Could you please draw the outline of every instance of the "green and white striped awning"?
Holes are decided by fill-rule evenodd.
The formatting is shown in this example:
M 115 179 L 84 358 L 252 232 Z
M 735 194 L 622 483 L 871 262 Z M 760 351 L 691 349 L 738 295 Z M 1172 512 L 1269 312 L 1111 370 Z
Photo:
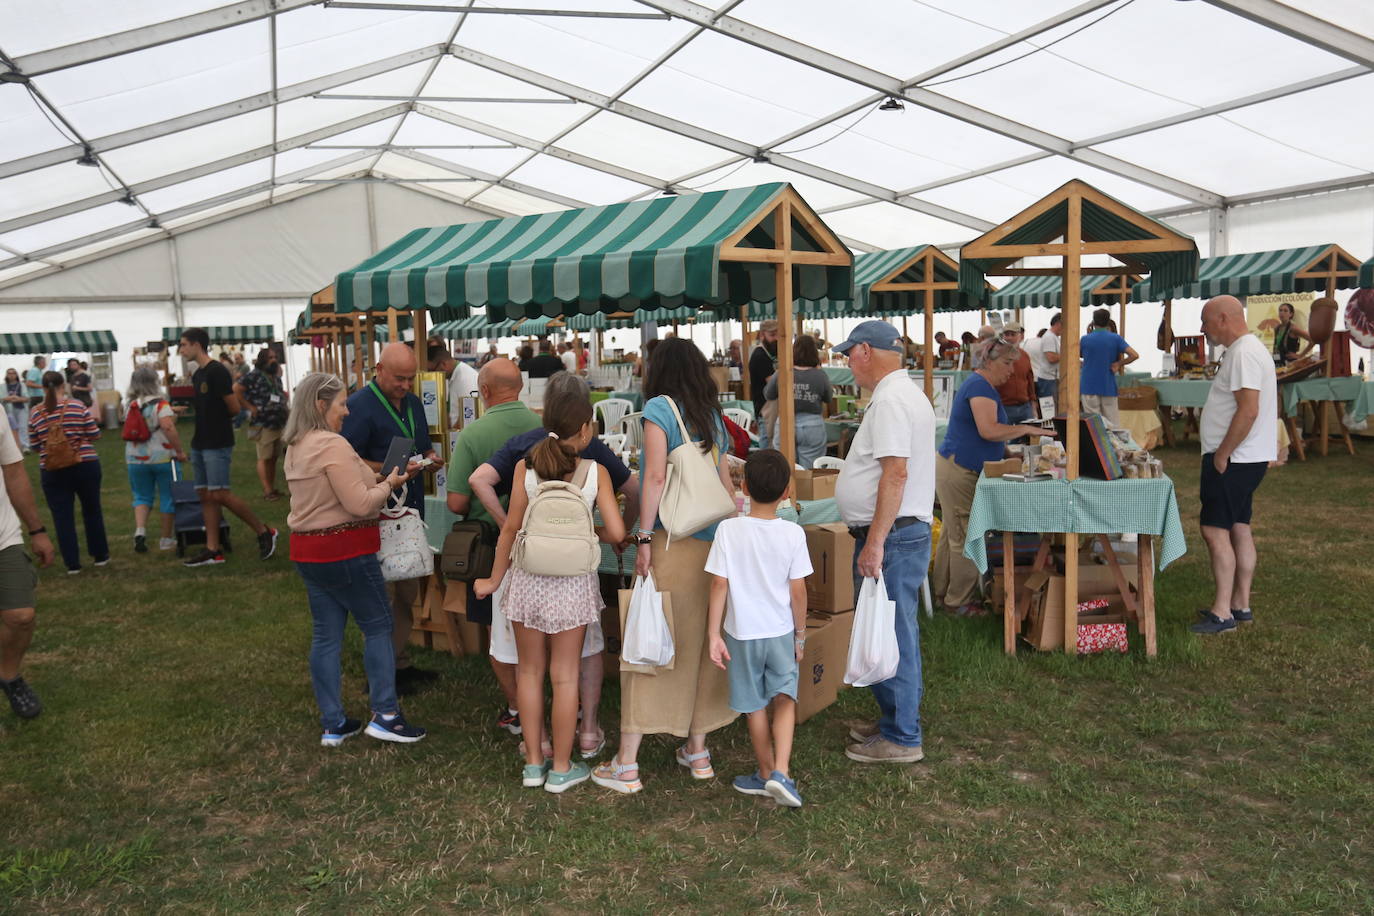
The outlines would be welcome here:
M 988 307 L 993 309 L 1062 308 L 1063 279 L 1060 275 L 1047 276 L 1023 276 L 1011 278 L 1002 288 L 991 294 L 988 301 Z M 1081 287 L 1080 306 L 1109 305 L 1120 302 L 1120 295 L 1116 292 L 1095 292 L 1096 288 L 1115 281 L 1116 277 L 1089 275 L 1080 277 Z
M 771 301 L 775 298 L 773 265 L 719 260 L 719 252 L 725 240 L 767 212 L 790 187 L 783 182 L 754 187 L 657 198 L 621 204 L 416 230 L 336 279 L 336 311 L 430 308 L 488 308 L 492 318 L 523 318 L 681 306 L 712 307 Z M 852 281 L 851 266 L 797 265 L 795 294 L 801 299 L 846 298 Z M 773 247 L 771 225 L 759 225 L 740 243 L 747 247 Z M 794 245 L 807 243 L 794 232 Z
M 1149 225 L 1188 238 L 1162 223 L 1146 216 L 1079 181 L 1071 181 L 1046 198 L 1051 199 L 1060 193 L 1066 196 L 996 240 L 995 245 L 1038 245 L 1062 238 L 1067 228 L 1069 203 L 1067 197 L 1076 194 L 1081 198 L 1081 221 L 1082 237 L 1085 242 L 1114 242 L 1141 241 L 1163 237 L 1145 227 Z M 1130 258 L 1146 268 L 1157 285 L 1164 287 L 1179 286 L 1193 281 L 1198 275 L 1198 252 L 1195 243 L 1185 250 L 1131 253 Z M 960 288 L 972 297 L 978 296 L 986 274 L 1018 258 L 970 258 L 960 255 Z M 1093 199 L 1092 194 L 1113 201 L 1120 210 L 1135 214 L 1136 221 L 1128 219 Z
M 1200 262 L 1196 281 L 1168 286 L 1153 276 L 1133 290 L 1132 302 L 1151 302 L 1172 299 L 1206 298 L 1226 294 L 1237 296 L 1290 293 L 1314 290 L 1324 292 L 1327 282 L 1326 278 L 1304 278 L 1296 275 L 1328 257 L 1334 245 L 1327 244 L 1307 247 L 1222 256 L 1204 259 Z M 1337 288 L 1350 288 L 1357 285 L 1358 277 L 1337 277 Z
M 212 344 L 241 343 L 267 343 L 277 339 L 272 325 L 253 325 L 251 326 L 209 326 L 205 327 Z M 162 332 L 162 341 L 170 343 L 177 343 L 186 327 L 163 327 Z
M 57 352 L 84 353 L 103 353 L 117 351 L 117 343 L 112 331 L 106 330 L 33 332 L 0 334 L 0 354 L 12 355 L 19 354 L 30 354 L 39 355 Z
M 1364 262 L 1359 268 L 1358 281 L 1359 288 L 1374 288 L 1374 257 Z

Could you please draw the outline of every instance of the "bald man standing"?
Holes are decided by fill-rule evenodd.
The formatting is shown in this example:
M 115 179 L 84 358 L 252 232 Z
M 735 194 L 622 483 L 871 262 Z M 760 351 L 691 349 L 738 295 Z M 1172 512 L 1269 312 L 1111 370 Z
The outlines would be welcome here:
M 1251 527 L 1253 496 L 1264 476 L 1269 463 L 1277 458 L 1277 380 L 1270 352 L 1249 330 L 1241 303 L 1233 296 L 1218 296 L 1205 303 L 1202 313 L 1202 329 L 1209 343 L 1226 348 L 1211 386 L 1200 423 L 1202 450 L 1200 527 L 1210 555 L 1215 587 L 1212 607 L 1200 609 L 1201 620 L 1190 629 L 1201 636 L 1234 631 L 1240 622 L 1253 622 L 1249 592 L 1258 560 Z
M 485 411 L 479 419 L 463 428 L 458 438 L 447 477 L 447 506 L 450 511 L 470 519 L 488 522 L 496 529 L 495 521 L 480 500 L 474 500 L 469 478 L 513 437 L 543 426 L 540 417 L 519 399 L 522 387 L 521 373 L 516 364 L 509 359 L 495 358 L 486 363 L 478 373 L 478 391 Z M 515 735 L 522 734 L 516 697 L 516 666 L 499 660 L 493 655 L 491 659 L 492 669 L 506 698 L 506 708 L 498 713 L 496 726 Z M 492 623 L 493 600 L 503 592 L 478 600 L 467 585 L 466 615 L 469 621 L 490 627 Z M 503 509 L 508 501 L 508 495 L 501 498 Z
M 431 459 L 433 468 L 442 466 L 442 459 L 433 449 L 422 403 L 411 390 L 417 371 L 416 353 L 407 343 L 393 342 L 384 347 L 376 367 L 374 380 L 347 398 L 348 414 L 344 420 L 341 432 L 361 458 L 375 470 L 380 470 L 394 437 L 403 436 L 414 440 L 414 455 Z M 422 683 L 435 677 L 436 673 L 415 668 L 411 663 L 408 646 L 412 625 L 412 607 L 418 597 L 420 580 L 403 580 L 387 584 L 393 615 L 393 641 L 396 654 L 396 684 L 398 692 L 411 693 Z M 423 518 L 424 481 L 413 481 L 406 487 L 406 505 L 417 509 Z

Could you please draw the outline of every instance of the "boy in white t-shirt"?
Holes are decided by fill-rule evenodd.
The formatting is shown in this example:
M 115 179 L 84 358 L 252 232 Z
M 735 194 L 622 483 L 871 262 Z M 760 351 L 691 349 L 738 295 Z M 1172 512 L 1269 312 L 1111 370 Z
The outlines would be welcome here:
M 773 797 L 781 806 L 800 807 L 803 803 L 789 769 L 795 723 L 799 664 L 804 650 L 806 606 L 805 577 L 813 572 L 802 527 L 776 516 L 777 506 L 791 491 L 791 465 L 779 451 L 769 449 L 751 452 L 745 466 L 745 491 L 752 500 L 750 514 L 720 522 L 704 569 L 712 575 L 708 623 L 709 650 L 712 661 L 729 673 L 730 708 L 745 715 L 758 764 L 757 772 L 734 778 L 734 788 L 744 794 Z M 772 711 L 771 736 L 768 710 Z

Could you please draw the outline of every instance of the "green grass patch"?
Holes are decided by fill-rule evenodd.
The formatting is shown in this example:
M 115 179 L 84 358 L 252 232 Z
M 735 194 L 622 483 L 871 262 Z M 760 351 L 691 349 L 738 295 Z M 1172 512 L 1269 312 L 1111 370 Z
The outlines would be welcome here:
M 236 550 L 223 568 L 184 570 L 169 553 L 135 554 L 119 439 L 100 442 L 113 564 L 67 577 L 59 567 L 42 573 L 38 631 L 25 671 L 48 707 L 39 719 L 24 723 L 0 709 L 0 912 L 300 911 L 715 912 L 1349 913 L 1374 911 L 1374 627 L 1371 623 L 1374 445 L 1270 472 L 1257 499 L 1256 625 L 1230 636 L 1201 641 L 1186 631 L 1211 581 L 1196 525 L 1197 453 L 1182 449 L 1161 452 L 1176 483 L 1191 551 L 1157 578 L 1160 655 L 1078 659 L 1023 650 L 1015 660 L 1004 657 L 998 620 L 923 619 L 925 764 L 867 769 L 842 757 L 846 719 L 872 713 L 868 691 L 844 690 L 837 705 L 799 728 L 794 767 L 808 806 L 794 812 L 730 791 L 727 779 L 752 765 L 742 722 L 711 737 L 719 780 L 696 784 L 673 762 L 670 738 L 648 738 L 641 757 L 647 791 L 625 799 L 587 785 L 560 797 L 520 788 L 516 740 L 492 727 L 500 698 L 485 660 L 418 653 L 420 664 L 442 672 L 437 686 L 406 702 L 407 716 L 432 730 L 426 742 L 404 749 L 358 738 L 333 751 L 320 748 L 306 660 L 311 628 L 303 587 L 284 555 L 258 562 L 247 529 L 234 520 Z M 284 525 L 287 504 L 260 502 L 249 443 L 239 443 L 234 483 L 272 525 Z M 359 636 L 351 630 L 344 661 L 346 705 L 355 716 L 365 710 Z M 608 683 L 601 711 L 610 730 L 618 720 L 618 686 Z

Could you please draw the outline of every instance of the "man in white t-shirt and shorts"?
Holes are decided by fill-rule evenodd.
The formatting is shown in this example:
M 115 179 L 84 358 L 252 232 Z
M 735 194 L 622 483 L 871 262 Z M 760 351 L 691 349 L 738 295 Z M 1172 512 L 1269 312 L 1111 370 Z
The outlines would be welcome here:
M 892 678 L 870 686 L 881 716 L 875 721 L 853 724 L 845 756 L 863 763 L 913 763 L 923 759 L 920 707 L 923 687 L 917 614 L 921 587 L 929 567 L 935 483 L 935 420 L 932 405 L 902 367 L 904 345 L 896 328 L 887 322 L 873 320 L 862 322 L 832 351 L 846 356 L 857 383 L 873 393 L 836 483 L 836 500 L 841 517 L 855 538 L 854 587 L 857 594 L 863 578 L 882 575 L 889 599 L 896 603 L 895 639 L 899 652 L 898 670 Z
M 50 566 L 54 556 L 54 547 L 42 525 L 19 445 L 12 431 L 0 428 L 0 683 L 14 712 L 22 718 L 31 719 L 40 714 L 43 705 L 19 672 L 23 657 L 31 641 L 35 626 L 37 573 L 24 548 L 23 530 L 28 530 L 32 549 L 40 567 Z
M 1277 458 L 1277 382 L 1271 353 L 1249 330 L 1240 301 L 1224 294 L 1207 301 L 1202 312 L 1202 329 L 1210 344 L 1227 348 L 1208 394 L 1200 423 L 1202 449 L 1200 526 L 1210 554 L 1215 590 L 1212 606 L 1198 611 L 1202 619 L 1190 628 L 1195 634 L 1210 635 L 1235 631 L 1239 622 L 1253 622 L 1249 592 L 1258 560 L 1251 527 L 1253 497 L 1269 464 Z

